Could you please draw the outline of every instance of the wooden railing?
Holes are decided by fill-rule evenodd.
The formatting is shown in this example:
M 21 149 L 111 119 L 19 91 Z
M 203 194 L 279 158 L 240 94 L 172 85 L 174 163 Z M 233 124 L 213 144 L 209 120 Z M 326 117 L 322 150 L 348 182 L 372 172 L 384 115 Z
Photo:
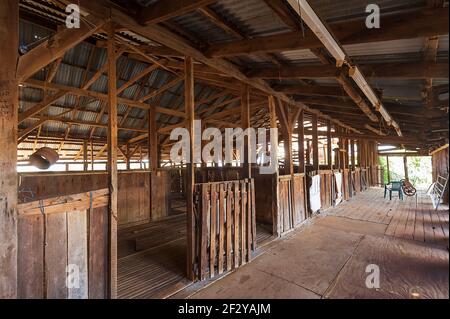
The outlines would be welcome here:
M 107 298 L 108 269 L 108 189 L 103 189 L 94 191 L 18 204 L 18 298 L 44 298 L 71 299 L 94 298 Z
M 106 188 L 108 187 L 108 176 L 107 172 L 97 171 L 90 171 L 88 172 L 54 172 L 24 173 L 20 174 L 19 202 L 26 202 L 65 195 L 76 194 Z M 124 227 L 148 222 L 150 219 L 150 176 L 148 171 L 119 171 L 118 176 L 118 227 Z M 165 196 L 166 190 L 166 185 L 164 175 L 162 176 L 157 176 L 153 184 L 156 198 L 158 198 L 158 203 L 157 207 L 158 213 L 153 219 L 167 215 L 166 211 L 167 201 Z
M 278 194 L 279 192 L 278 201 L 278 217 L 277 215 L 278 233 L 281 235 L 292 229 L 293 229 L 307 218 L 307 204 L 306 195 L 305 174 L 295 174 L 293 175 L 284 175 L 279 177 Z
M 195 184 L 194 196 L 195 232 L 196 248 L 193 268 L 197 279 L 203 280 L 241 266 L 251 260 L 253 252 L 256 248 L 256 232 L 254 183 L 253 179 Z

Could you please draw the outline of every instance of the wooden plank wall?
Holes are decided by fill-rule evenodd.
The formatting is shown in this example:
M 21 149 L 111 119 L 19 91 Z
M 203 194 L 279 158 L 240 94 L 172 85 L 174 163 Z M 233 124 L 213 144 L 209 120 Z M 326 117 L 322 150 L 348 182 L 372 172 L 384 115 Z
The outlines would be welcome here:
M 279 176 L 278 180 L 279 184 L 278 209 L 277 219 L 278 223 L 278 233 L 283 234 L 293 229 L 307 218 L 307 208 L 305 176 L 302 172 L 298 174 Z
M 432 169 L 433 181 L 437 181 L 437 175 L 439 175 L 445 178 L 449 172 L 449 149 L 447 146 L 447 148 L 440 151 L 432 155 Z M 449 202 L 449 188 L 447 185 L 447 188 L 444 194 L 442 203 L 448 204 Z
M 81 299 L 91 298 L 95 299 L 108 297 L 107 293 L 108 233 L 108 189 L 102 189 L 96 191 L 52 198 L 19 204 L 18 209 L 19 218 L 18 223 L 19 244 L 18 249 L 18 298 Z
M 205 183 L 195 184 L 194 199 L 194 212 L 196 217 L 195 234 L 196 242 L 195 259 L 199 261 L 192 266 L 197 279 L 202 280 L 213 277 L 226 271 L 240 267 L 252 259 L 252 253 L 256 248 L 256 225 L 254 179 L 245 179 L 236 181 Z
M 155 220 L 162 218 L 168 215 L 169 207 L 169 186 L 168 173 L 164 171 L 158 171 L 155 182 L 155 196 L 157 204 L 154 216 L 150 216 L 149 175 L 149 171 L 137 171 L 133 172 L 119 172 L 118 177 L 118 226 L 123 227 L 148 222 L 151 218 Z M 107 187 L 107 182 L 108 176 L 106 172 L 95 172 L 83 173 L 44 173 L 20 174 L 19 201 L 22 202 L 78 193 L 99 189 Z
M 350 187 L 351 187 L 350 183 L 349 174 L 350 174 L 349 169 L 343 169 L 341 170 L 342 176 L 342 192 L 343 200 L 349 200 L 350 198 Z
M 334 201 L 334 187 L 333 183 L 335 183 L 333 171 L 331 170 L 321 170 L 319 171 L 320 177 L 320 184 L 321 188 L 320 192 L 321 198 L 321 206 L 323 210 L 332 206 Z

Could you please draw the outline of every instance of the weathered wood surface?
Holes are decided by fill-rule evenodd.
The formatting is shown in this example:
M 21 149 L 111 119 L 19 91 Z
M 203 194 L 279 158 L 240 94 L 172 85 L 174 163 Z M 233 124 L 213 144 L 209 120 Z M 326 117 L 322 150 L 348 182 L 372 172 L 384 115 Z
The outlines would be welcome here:
M 79 193 L 108 187 L 107 186 L 107 176 L 106 172 L 90 172 L 88 173 L 69 173 L 21 174 L 21 180 L 19 196 L 20 202 L 25 202 L 75 193 Z M 136 172 L 119 172 L 118 177 L 118 210 L 119 216 L 118 223 L 120 227 L 145 223 L 150 220 L 149 172 L 138 171 Z M 158 205 L 154 219 L 158 219 L 166 217 L 169 213 L 169 183 L 169 175 L 165 170 L 157 173 L 155 184 L 159 187 L 155 187 L 155 196 L 158 200 Z
M 17 298 L 17 255 L 18 235 L 18 228 L 16 212 L 17 200 L 17 172 L 16 168 L 17 158 L 17 131 L 19 100 L 19 91 L 16 69 L 19 57 L 17 48 L 19 47 L 19 2 L 14 0 L 8 0 L 0 2 L 0 37 L 1 41 L 0 52 L 1 59 L 0 68 L 0 150 L 0 201 L 0 267 L 1 271 L 0 278 L 0 298 Z
M 354 254 L 326 295 L 327 298 L 365 298 L 376 299 L 380 298 L 387 299 L 448 299 L 448 272 L 448 251 L 430 246 L 423 245 L 413 241 L 378 237 L 367 235 L 358 246 Z M 368 289 L 365 284 L 368 274 L 365 269 L 370 263 L 378 266 L 380 270 L 380 289 Z
M 386 236 L 385 232 L 391 225 L 402 232 L 408 228 L 408 224 L 396 223 L 396 214 L 402 210 L 410 215 L 411 202 L 406 201 L 399 203 L 383 199 L 383 190 L 379 188 L 372 188 L 348 201 L 328 209 L 326 214 L 320 215 L 310 224 L 292 232 L 284 239 L 275 241 L 268 245 L 267 251 L 247 266 L 210 285 L 191 296 L 193 298 L 406 298 L 448 298 L 449 292 L 448 283 L 449 277 L 448 254 L 447 247 L 439 245 L 434 242 L 419 242 L 409 237 Z M 368 289 L 365 284 L 368 274 L 365 269 L 370 263 L 380 266 L 380 289 Z M 368 201 L 373 201 L 376 205 L 366 206 Z M 427 207 L 431 207 L 431 203 L 423 203 Z M 448 218 L 446 237 L 448 241 Z M 443 210 L 444 216 L 448 216 L 448 212 Z
M 196 184 L 194 196 L 195 210 L 198 221 L 195 228 L 199 230 L 196 234 L 196 253 L 199 262 L 192 267 L 198 271 L 197 277 L 201 280 L 212 277 L 225 271 L 237 268 L 251 260 L 253 252 L 256 248 L 256 219 L 254 205 L 255 192 L 251 180 L 246 179 L 238 181 Z
M 118 266 L 118 298 L 164 298 L 191 283 L 186 277 L 186 213 L 136 226 L 120 230 L 118 234 L 118 251 L 119 255 Z M 135 251 L 135 244 L 139 251 Z
M 278 211 L 279 229 L 281 235 L 293 229 L 307 218 L 307 208 L 305 186 L 305 178 L 304 174 L 296 174 L 292 175 L 284 175 L 279 177 L 278 181 L 279 185 L 278 204 Z
M 432 155 L 433 181 L 436 181 L 438 175 L 445 177 L 449 174 L 449 149 L 448 147 L 444 149 L 437 152 Z M 448 204 L 449 202 L 449 188 L 448 186 L 443 195 L 443 199 L 442 202 Z
M 82 299 L 87 298 L 107 298 L 107 270 L 106 266 L 108 259 L 107 247 L 108 233 L 107 215 L 108 195 L 107 188 L 96 191 L 71 195 L 24 203 L 18 205 L 19 222 L 18 278 L 18 292 L 20 298 Z

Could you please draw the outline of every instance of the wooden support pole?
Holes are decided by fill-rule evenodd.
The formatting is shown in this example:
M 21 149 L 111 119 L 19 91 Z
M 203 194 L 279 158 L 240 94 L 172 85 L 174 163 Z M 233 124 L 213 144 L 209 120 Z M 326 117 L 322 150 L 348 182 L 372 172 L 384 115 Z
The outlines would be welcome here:
M 327 120 L 327 160 L 327 164 L 330 169 L 333 169 L 332 160 L 332 148 L 331 129 L 331 125 L 332 125 L 330 120 Z
M 284 141 L 285 161 L 285 170 L 284 174 L 288 175 L 292 175 L 294 173 L 293 168 L 293 164 L 292 143 L 292 131 L 290 127 L 289 127 L 284 135 Z
M 149 153 L 148 160 L 149 158 L 150 175 L 149 173 L 150 181 L 150 205 L 151 209 L 150 213 L 150 217 L 154 219 L 158 204 L 155 199 L 155 193 L 156 181 L 158 162 L 158 149 L 157 138 L 158 140 L 157 131 L 156 112 L 155 108 L 150 108 L 148 112 L 148 127 L 149 131 L 148 136 L 148 145 Z
M 142 149 L 142 145 L 140 145 L 139 148 L 139 159 L 140 169 L 143 169 L 143 158 Z
M 404 172 L 404 178 L 407 180 L 409 180 L 408 167 L 408 165 L 407 156 L 403 156 Z
M 274 236 L 280 236 L 281 234 L 280 226 L 281 226 L 278 216 L 278 206 L 279 198 L 278 200 L 279 193 L 278 189 L 279 185 L 278 183 L 279 171 L 278 159 L 276 157 L 276 163 L 270 163 L 275 166 L 275 173 L 273 177 L 272 184 L 272 192 L 275 199 L 271 204 L 272 226 L 272 231 Z M 275 100 L 273 96 L 269 96 L 268 99 L 269 114 L 270 120 L 270 128 L 277 128 L 277 124 L 276 109 Z M 276 145 L 271 145 L 271 152 L 278 153 L 278 134 L 276 140 Z
M 390 183 L 391 180 L 390 175 L 390 171 L 389 160 L 389 156 L 386 156 L 387 172 L 388 183 Z
M 92 138 L 90 141 L 91 158 L 91 169 L 93 172 L 94 168 L 94 146 Z
M 195 180 L 194 153 L 194 143 L 195 139 L 194 132 L 194 106 L 195 108 L 194 99 L 194 66 L 192 57 L 185 57 L 185 84 L 184 88 L 185 100 L 186 124 L 190 134 L 190 154 L 187 165 L 186 172 L 187 181 L 186 185 L 187 207 L 187 277 L 193 280 L 195 279 L 194 269 L 195 247 L 195 224 L 194 205 L 193 200 Z
M 109 218 L 109 296 L 112 300 L 117 298 L 117 221 L 118 215 L 117 211 L 118 185 L 117 154 L 118 143 L 117 138 L 118 125 L 117 118 L 117 98 L 116 75 L 116 65 L 114 39 L 115 32 L 113 24 L 108 24 L 108 31 L 107 51 L 108 55 L 108 132 L 107 139 L 108 157 L 107 161 L 109 186 L 109 207 L 110 211 Z
M 0 278 L 0 299 L 17 297 L 17 199 L 18 195 L 16 166 L 17 162 L 17 133 L 18 111 L 18 82 L 16 76 L 16 67 L 18 59 L 19 33 L 19 0 L 2 0 L 0 4 L 0 55 L 1 59 L 0 68 L 0 183 Z
M 361 162 L 361 154 L 362 144 L 361 140 L 357 140 L 357 162 L 359 167 L 362 167 Z
M 126 170 L 130 170 L 130 149 L 129 144 L 126 144 Z
M 312 138 L 313 158 L 313 169 L 315 170 L 319 170 L 319 157 L 318 138 L 318 122 L 317 115 L 313 113 L 312 118 Z
M 304 111 L 301 111 L 298 117 L 298 125 L 297 129 L 298 133 L 298 149 L 299 169 L 299 173 L 305 173 L 305 157 L 304 136 Z
M 344 148 L 345 150 L 344 155 L 345 167 L 343 168 L 349 168 L 349 152 L 350 154 L 349 147 L 349 139 L 345 138 L 344 141 Z
M 352 170 L 355 170 L 356 159 L 355 154 L 355 140 L 350 140 L 350 148 L 351 162 Z
M 85 140 L 83 142 L 83 171 L 87 171 L 88 169 L 88 142 L 89 141 Z
M 306 164 L 309 165 L 311 164 L 311 142 L 309 139 L 306 143 Z
M 345 147 L 345 139 L 341 137 L 340 136 L 338 144 L 339 148 L 339 169 L 345 169 L 345 155 L 343 151 Z M 339 131 L 341 132 L 344 130 L 341 128 L 339 128 Z
M 250 94 L 249 86 L 244 83 L 241 90 L 241 121 L 242 129 L 244 130 L 250 127 Z M 251 178 L 251 165 L 250 160 L 251 156 L 250 151 L 250 141 L 248 136 L 244 136 L 244 154 L 242 154 L 243 168 L 243 178 Z

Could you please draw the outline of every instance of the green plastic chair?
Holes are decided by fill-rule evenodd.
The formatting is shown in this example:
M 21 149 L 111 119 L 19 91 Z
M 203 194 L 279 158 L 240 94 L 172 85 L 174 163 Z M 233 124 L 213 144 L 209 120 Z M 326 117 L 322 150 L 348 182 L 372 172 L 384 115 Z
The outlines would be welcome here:
M 390 183 L 386 184 L 385 183 L 384 197 L 385 199 L 388 191 L 389 193 L 389 199 L 392 200 L 392 192 L 398 192 L 399 199 L 403 200 L 402 182 L 400 181 L 391 181 Z

